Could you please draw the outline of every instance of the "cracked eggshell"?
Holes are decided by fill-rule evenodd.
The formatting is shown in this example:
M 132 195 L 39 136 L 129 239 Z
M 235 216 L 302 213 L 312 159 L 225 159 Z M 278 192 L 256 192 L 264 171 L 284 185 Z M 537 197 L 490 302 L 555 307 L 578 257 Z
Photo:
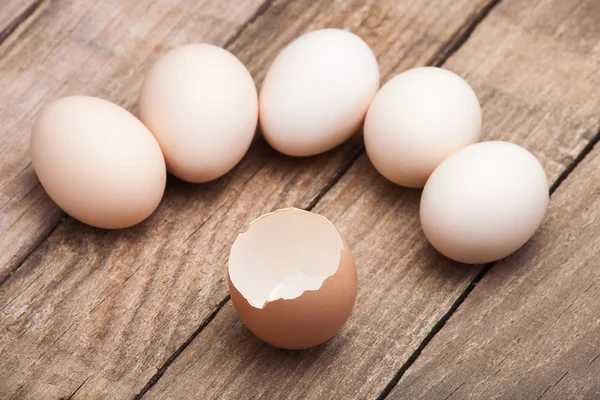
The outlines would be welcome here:
M 357 296 L 357 272 L 349 246 L 334 226 L 322 216 L 294 208 L 286 208 L 267 214 L 254 221 L 246 233 L 239 235 L 232 248 L 229 261 L 229 288 L 233 304 L 242 321 L 256 336 L 277 347 L 289 349 L 303 349 L 316 346 L 328 340 L 341 329 L 351 314 Z

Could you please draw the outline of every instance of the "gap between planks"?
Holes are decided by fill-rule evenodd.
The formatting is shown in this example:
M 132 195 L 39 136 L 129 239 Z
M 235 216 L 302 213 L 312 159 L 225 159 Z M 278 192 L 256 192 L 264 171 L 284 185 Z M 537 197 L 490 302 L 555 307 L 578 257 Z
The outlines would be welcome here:
M 501 0 L 490 0 L 481 10 L 470 16 L 466 20 L 452 36 L 449 40 L 445 42 L 426 64 L 439 67 L 443 65 L 468 39 L 475 29 Z M 22 26 L 26 29 L 50 4 L 51 0 L 37 0 L 29 7 L 4 30 L 0 34 L 0 47 L 4 41 L 9 42 L 12 36 L 15 41 L 19 35 L 18 28 Z M 361 146 L 356 153 L 345 162 L 342 167 L 315 197 L 307 208 L 309 210 L 313 208 L 345 174 L 365 151 L 365 146 Z M 40 237 L 38 242 L 33 245 L 13 268 L 8 271 L 0 281 L 0 287 L 24 264 L 37 249 L 69 216 L 63 215 L 54 226 L 50 226 L 46 233 Z M 226 41 L 223 47 L 228 49 L 239 38 L 249 25 L 253 23 L 270 8 L 274 0 L 265 0 L 252 16 Z
M 499 260 L 484 265 L 467 287 L 457 298 L 445 314 L 436 323 L 428 334 L 424 338 L 416 349 L 398 371 L 394 377 L 378 397 L 377 400 L 383 400 L 389 395 L 402 378 L 406 372 L 414 363 L 434 337 L 438 334 L 452 316 L 473 291 L 477 285 Z M 551 186 L 549 190 L 551 196 L 561 185 L 574 170 L 581 163 L 600 141 L 600 130 L 588 143 L 573 161 L 568 165 Z
M 178 347 L 172 355 L 167 358 L 167 359 L 154 375 L 149 380 L 133 399 L 138 400 L 142 398 L 158 381 L 164 374 L 169 367 L 208 325 L 217 316 L 220 311 L 229 301 L 231 297 L 227 295 L 220 301 L 208 317 L 204 319 L 200 325 L 181 346 Z M 306 208 L 307 211 L 311 211 L 325 195 L 343 176 L 362 153 L 365 148 L 360 148 L 347 162 L 343 164 L 333 177 L 315 197 Z
M 450 38 L 440 48 L 427 63 L 426 65 L 440 67 L 466 42 L 475 30 L 502 0 L 490 0 L 482 9 L 470 16 Z M 446 322 L 473 289 L 478 281 L 482 278 L 492 265 L 491 263 L 477 275 L 474 280 L 455 302 L 449 310 L 436 324 L 419 346 L 402 366 L 394 377 L 383 390 L 378 399 L 384 399 L 394 388 L 404 373 L 414 362 L 424 348 Z M 134 396 L 134 400 L 139 400 L 157 383 L 171 365 L 214 319 L 230 299 L 229 295 L 222 299 L 211 313 L 185 341 L 163 364 L 138 393 Z M 332 178 L 315 197 L 305 209 L 310 212 L 319 202 L 340 180 L 365 151 L 364 144 L 344 163 Z M 231 46 L 248 26 L 268 10 L 273 0 L 267 0 L 257 11 L 226 43 L 225 47 Z M 556 182 L 562 182 L 575 166 L 566 169 Z M 589 148 L 584 149 L 580 155 L 585 153 L 581 159 L 577 158 L 574 162 L 579 162 L 590 152 L 592 147 L 588 143 Z
M 29 7 L 18 17 L 7 28 L 0 32 L 0 47 L 6 42 L 10 42 L 11 36 L 13 36 L 12 40 L 16 40 L 19 35 L 18 29 L 22 26 L 26 28 L 34 21 L 38 18 L 41 13 L 45 10 L 52 0 L 38 0 Z M 4 277 L 0 277 L 0 287 L 22 266 L 47 238 L 51 236 L 52 234 L 69 216 L 65 214 L 58 220 L 55 225 L 50 227 L 45 234 L 40 237 L 39 241 L 32 246 L 15 266 L 6 273 Z M 225 41 L 223 48 L 229 48 L 240 36 L 248 25 L 254 22 L 269 9 L 274 0 L 265 0 L 250 17 L 230 38 Z M 25 168 L 30 168 L 31 162 Z
M 0 31 L 0 47 L 6 42 L 10 42 L 11 36 L 18 36 L 19 28 L 26 27 L 38 17 L 47 7 L 50 3 L 51 0 L 35 0 L 32 4 L 27 7 L 22 13 L 14 18 L 5 28 Z
M 31 4 L 20 14 L 15 17 L 5 28 L 0 31 L 0 57 L 2 53 L 2 49 L 5 45 L 9 45 L 17 40 L 21 33 L 31 26 L 49 6 L 52 0 L 36 0 Z M 0 287 L 8 280 L 29 257 L 56 229 L 64 219 L 64 215 L 54 226 L 50 226 L 47 230 L 31 248 L 16 262 L 14 266 L 5 273 L 4 276 L 0 275 Z M 28 169 L 32 165 L 30 161 L 21 172 L 22 173 Z M 37 189 L 40 184 L 39 183 L 31 189 L 30 193 Z

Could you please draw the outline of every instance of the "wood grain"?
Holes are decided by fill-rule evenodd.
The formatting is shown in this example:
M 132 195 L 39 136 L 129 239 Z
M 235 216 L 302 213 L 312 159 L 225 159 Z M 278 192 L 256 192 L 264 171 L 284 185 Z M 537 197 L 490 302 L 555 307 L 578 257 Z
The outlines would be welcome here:
M 0 150 L 2 161 L 0 172 L 0 282 L 42 238 L 46 236 L 61 219 L 62 213 L 53 205 L 40 186 L 31 167 L 27 152 L 29 130 L 36 112 L 43 103 L 63 95 L 84 93 L 104 97 L 132 109 L 143 77 L 143 71 L 166 49 L 185 42 L 203 40 L 221 45 L 234 37 L 249 18 L 259 11 L 262 1 L 244 2 L 243 5 L 218 1 L 182 1 L 126 2 L 114 0 L 101 2 L 79 1 L 51 2 L 36 22 L 16 40 L 8 40 L 0 50 L 0 85 L 3 89 L 3 106 L 0 110 L 1 121 Z M 209 197 L 197 201 L 190 196 L 191 188 L 184 186 L 177 201 L 191 207 L 198 206 Z M 188 226 L 182 228 L 181 234 L 189 234 L 202 219 L 202 214 L 195 221 L 188 212 Z M 16 369 L 12 380 L 3 379 L 0 385 L 4 389 L 21 385 L 17 377 L 20 371 Z M 18 316 L 26 310 L 11 313 L 10 299 L 3 297 L 2 306 L 5 312 L 2 316 Z M 4 360 L 9 364 L 15 360 L 27 369 L 27 357 L 21 358 L 17 352 Z M 52 257 L 42 256 L 29 263 L 35 273 L 42 272 L 41 261 Z M 13 343 L 4 330 L 0 336 L 0 348 L 12 347 Z M 73 262 L 87 263 L 89 256 L 81 248 L 82 254 L 72 253 Z M 119 278 L 118 273 L 97 286 L 101 296 L 104 285 L 116 283 L 111 278 Z M 259 167 L 257 162 L 253 169 L 249 168 L 240 179 L 239 185 Z M 49 329 L 38 337 L 44 340 L 55 337 Z M 107 253 L 111 253 L 110 243 L 98 240 L 96 245 L 107 246 Z M 64 302 L 77 310 L 78 304 L 65 297 Z M 92 263 L 86 266 L 97 273 L 97 266 Z M 213 197 L 219 196 L 219 189 L 212 190 Z M 53 252 L 60 253 L 62 249 L 56 248 Z M 223 187 L 222 183 L 211 186 Z M 74 382 L 66 381 L 67 387 Z M 55 321 L 60 325 L 65 321 Z
M 573 172 L 553 196 L 547 219 L 538 234 L 523 251 L 499 263 L 486 275 L 401 380 L 390 398 L 403 399 L 600 399 L 600 269 L 600 145 L 594 150 Z
M 0 284 L 7 278 L 7 276 L 21 261 L 24 257 L 51 229 L 60 220 L 61 214 L 49 200 L 40 186 L 27 158 L 23 165 L 11 165 L 10 143 L 14 140 L 14 134 L 5 129 L 4 123 L 0 129 L 0 207 Z M 7 70 L 1 67 L 5 49 L 10 47 L 15 40 L 37 20 L 50 4 L 48 0 L 35 1 L 8 0 L 1 7 L 0 20 L 0 86 L 5 90 L 9 89 L 7 76 L 1 76 Z M 10 122 L 8 117 L 11 113 L 11 95 L 4 91 L 3 103 L 0 112 L 4 122 Z M 19 180 L 20 184 L 16 187 L 9 184 L 11 180 Z M 13 65 L 13 69 L 18 68 L 23 69 L 22 65 Z
M 264 0 L 254 0 L 241 3 L 212 0 L 160 0 L 151 2 L 110 0 L 99 2 L 87 0 L 62 0 L 53 2 L 43 1 L 43 11 L 31 25 L 14 40 L 8 39 L 0 48 L 0 86 L 3 90 L 3 104 L 0 110 L 0 153 L 2 157 L 0 168 L 0 249 L 0 282 L 21 263 L 24 258 L 57 224 L 63 215 L 47 196 L 36 178 L 28 155 L 29 135 L 36 113 L 44 103 L 65 95 L 84 94 L 102 97 L 115 102 L 133 111 L 145 69 L 168 48 L 191 41 L 205 41 L 222 45 L 231 39 L 262 5 Z
M 207 185 L 191 185 L 170 181 L 164 201 L 153 217 L 139 226 L 123 231 L 100 231 L 67 218 L 0 288 L 0 331 L 1 369 L 10 373 L 0 382 L 0 392 L 23 398 L 52 398 L 74 394 L 74 398 L 128 398 L 140 391 L 167 360 L 190 339 L 226 296 L 225 269 L 228 251 L 235 235 L 259 214 L 284 206 L 311 207 L 362 149 L 360 136 L 326 155 L 304 159 L 292 159 L 275 154 L 259 139 L 239 167 L 223 179 Z M 358 1 L 313 1 L 275 2 L 245 30 L 231 33 L 243 13 L 238 2 L 170 2 L 116 2 L 87 3 L 83 1 L 52 3 L 43 17 L 11 48 L 0 67 L 8 70 L 13 81 L 6 78 L 14 94 L 10 103 L 13 116 L 2 139 L 10 158 L 2 176 L 27 204 L 28 198 L 16 171 L 29 171 L 24 155 L 27 133 L 20 131 L 43 101 L 74 90 L 100 95 L 132 108 L 143 72 L 164 49 L 186 41 L 202 39 L 227 45 L 247 64 L 257 80 L 283 45 L 301 32 L 327 26 L 338 26 L 355 30 L 369 42 L 379 56 L 384 73 L 424 63 L 438 53 L 469 18 L 481 8 L 485 2 L 461 1 L 432 2 Z M 41 60 L 22 62 L 47 40 L 51 51 L 42 50 Z M 42 62 L 52 70 L 36 67 L 23 71 L 14 65 L 37 65 Z M 30 215 L 22 210 L 20 220 Z
M 146 396 L 153 399 L 182 398 L 198 393 L 215 398 L 373 398 L 387 393 L 387 386 L 412 358 L 433 329 L 467 288 L 483 266 L 460 265 L 443 258 L 428 245 L 419 227 L 418 213 L 419 191 L 400 188 L 381 178 L 363 155 L 313 210 L 328 217 L 344 233 L 354 253 L 359 271 L 359 295 L 353 315 L 343 331 L 323 346 L 304 352 L 291 352 L 274 349 L 255 338 L 243 327 L 230 304 L 226 305 L 171 366 Z M 479 95 L 484 107 L 484 138 L 509 140 L 525 146 L 541 158 L 552 183 L 558 179 L 600 129 L 600 52 L 598 28 L 587 15 L 597 15 L 597 3 L 592 0 L 569 7 L 563 1 L 506 0 L 490 13 L 460 50 L 448 60 L 445 66 L 464 75 Z M 428 374 L 419 375 L 421 391 L 427 388 Z M 570 29 L 579 29 L 578 35 L 570 35 Z M 482 329 L 494 329 L 492 325 L 482 325 Z
M 44 0 L 3 0 L 0 10 L 0 44 L 24 21 L 29 17 Z

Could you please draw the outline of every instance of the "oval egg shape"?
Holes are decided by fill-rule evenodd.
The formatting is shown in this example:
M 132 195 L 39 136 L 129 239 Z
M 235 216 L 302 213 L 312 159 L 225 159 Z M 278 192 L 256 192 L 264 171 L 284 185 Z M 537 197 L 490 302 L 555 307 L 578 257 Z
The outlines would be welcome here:
M 433 173 L 424 187 L 420 207 L 421 225 L 428 240 L 441 253 L 456 261 L 473 264 L 487 263 L 507 256 L 520 248 L 532 237 L 544 218 L 549 200 L 548 180 L 542 166 L 535 156 L 520 146 L 507 142 L 492 141 L 474 144 L 463 149 L 446 159 Z
M 30 146 L 30 152 L 34 168 L 42 185 L 54 202 L 68 214 L 84 223 L 101 228 L 122 228 L 134 225 L 144 220 L 156 209 L 163 195 L 166 181 L 166 167 L 159 145 L 147 128 L 133 115 L 121 107 L 102 99 L 84 96 L 72 96 L 60 99 L 46 105 L 39 113 L 33 127 Z
M 276 58 L 266 74 L 260 93 L 260 123 L 263 134 L 268 143 L 278 151 L 291 156 L 309 156 L 324 152 L 337 146 L 349 138 L 359 129 L 371 101 L 375 95 L 379 86 L 379 70 L 376 58 L 369 46 L 361 38 L 350 32 L 337 29 L 324 29 L 308 33 L 291 42 Z
M 274 346 L 290 349 L 303 349 L 319 345 L 335 335 L 342 327 L 350 315 L 357 296 L 357 272 L 349 246 L 334 226 L 325 217 L 295 208 L 286 208 L 264 215 L 253 222 L 247 232 L 239 235 L 232 247 L 229 259 L 229 288 L 233 304 L 243 322 L 255 335 Z
M 402 186 L 422 188 L 434 170 L 443 160 L 457 151 L 478 141 L 482 123 L 481 107 L 475 93 L 466 81 L 451 71 L 435 67 L 421 67 L 408 70 L 394 77 L 381 88 L 370 105 L 365 121 L 364 133 L 365 147 L 370 160 L 378 171 L 389 180 Z
M 169 172 L 183 180 L 197 183 L 210 181 L 218 178 L 230 171 L 243 157 L 249 148 L 256 130 L 258 117 L 258 97 L 254 81 L 246 68 L 234 55 L 219 47 L 207 44 L 188 44 L 169 51 L 152 66 L 143 84 L 139 101 L 139 116 L 157 139 L 164 154 Z

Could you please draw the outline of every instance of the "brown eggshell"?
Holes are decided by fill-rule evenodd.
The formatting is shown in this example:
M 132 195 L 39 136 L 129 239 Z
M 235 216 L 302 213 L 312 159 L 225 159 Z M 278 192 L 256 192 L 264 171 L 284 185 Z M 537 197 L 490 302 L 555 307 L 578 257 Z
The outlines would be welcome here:
M 319 345 L 334 336 L 343 326 L 351 314 L 357 295 L 357 270 L 350 249 L 346 241 L 340 236 L 342 245 L 339 266 L 334 274 L 325 279 L 319 290 L 306 290 L 300 296 L 293 299 L 280 299 L 269 302 L 262 308 L 258 308 L 250 304 L 233 283 L 230 275 L 228 280 L 229 288 L 233 304 L 244 324 L 258 337 L 266 342 L 278 347 L 288 349 L 304 349 Z

